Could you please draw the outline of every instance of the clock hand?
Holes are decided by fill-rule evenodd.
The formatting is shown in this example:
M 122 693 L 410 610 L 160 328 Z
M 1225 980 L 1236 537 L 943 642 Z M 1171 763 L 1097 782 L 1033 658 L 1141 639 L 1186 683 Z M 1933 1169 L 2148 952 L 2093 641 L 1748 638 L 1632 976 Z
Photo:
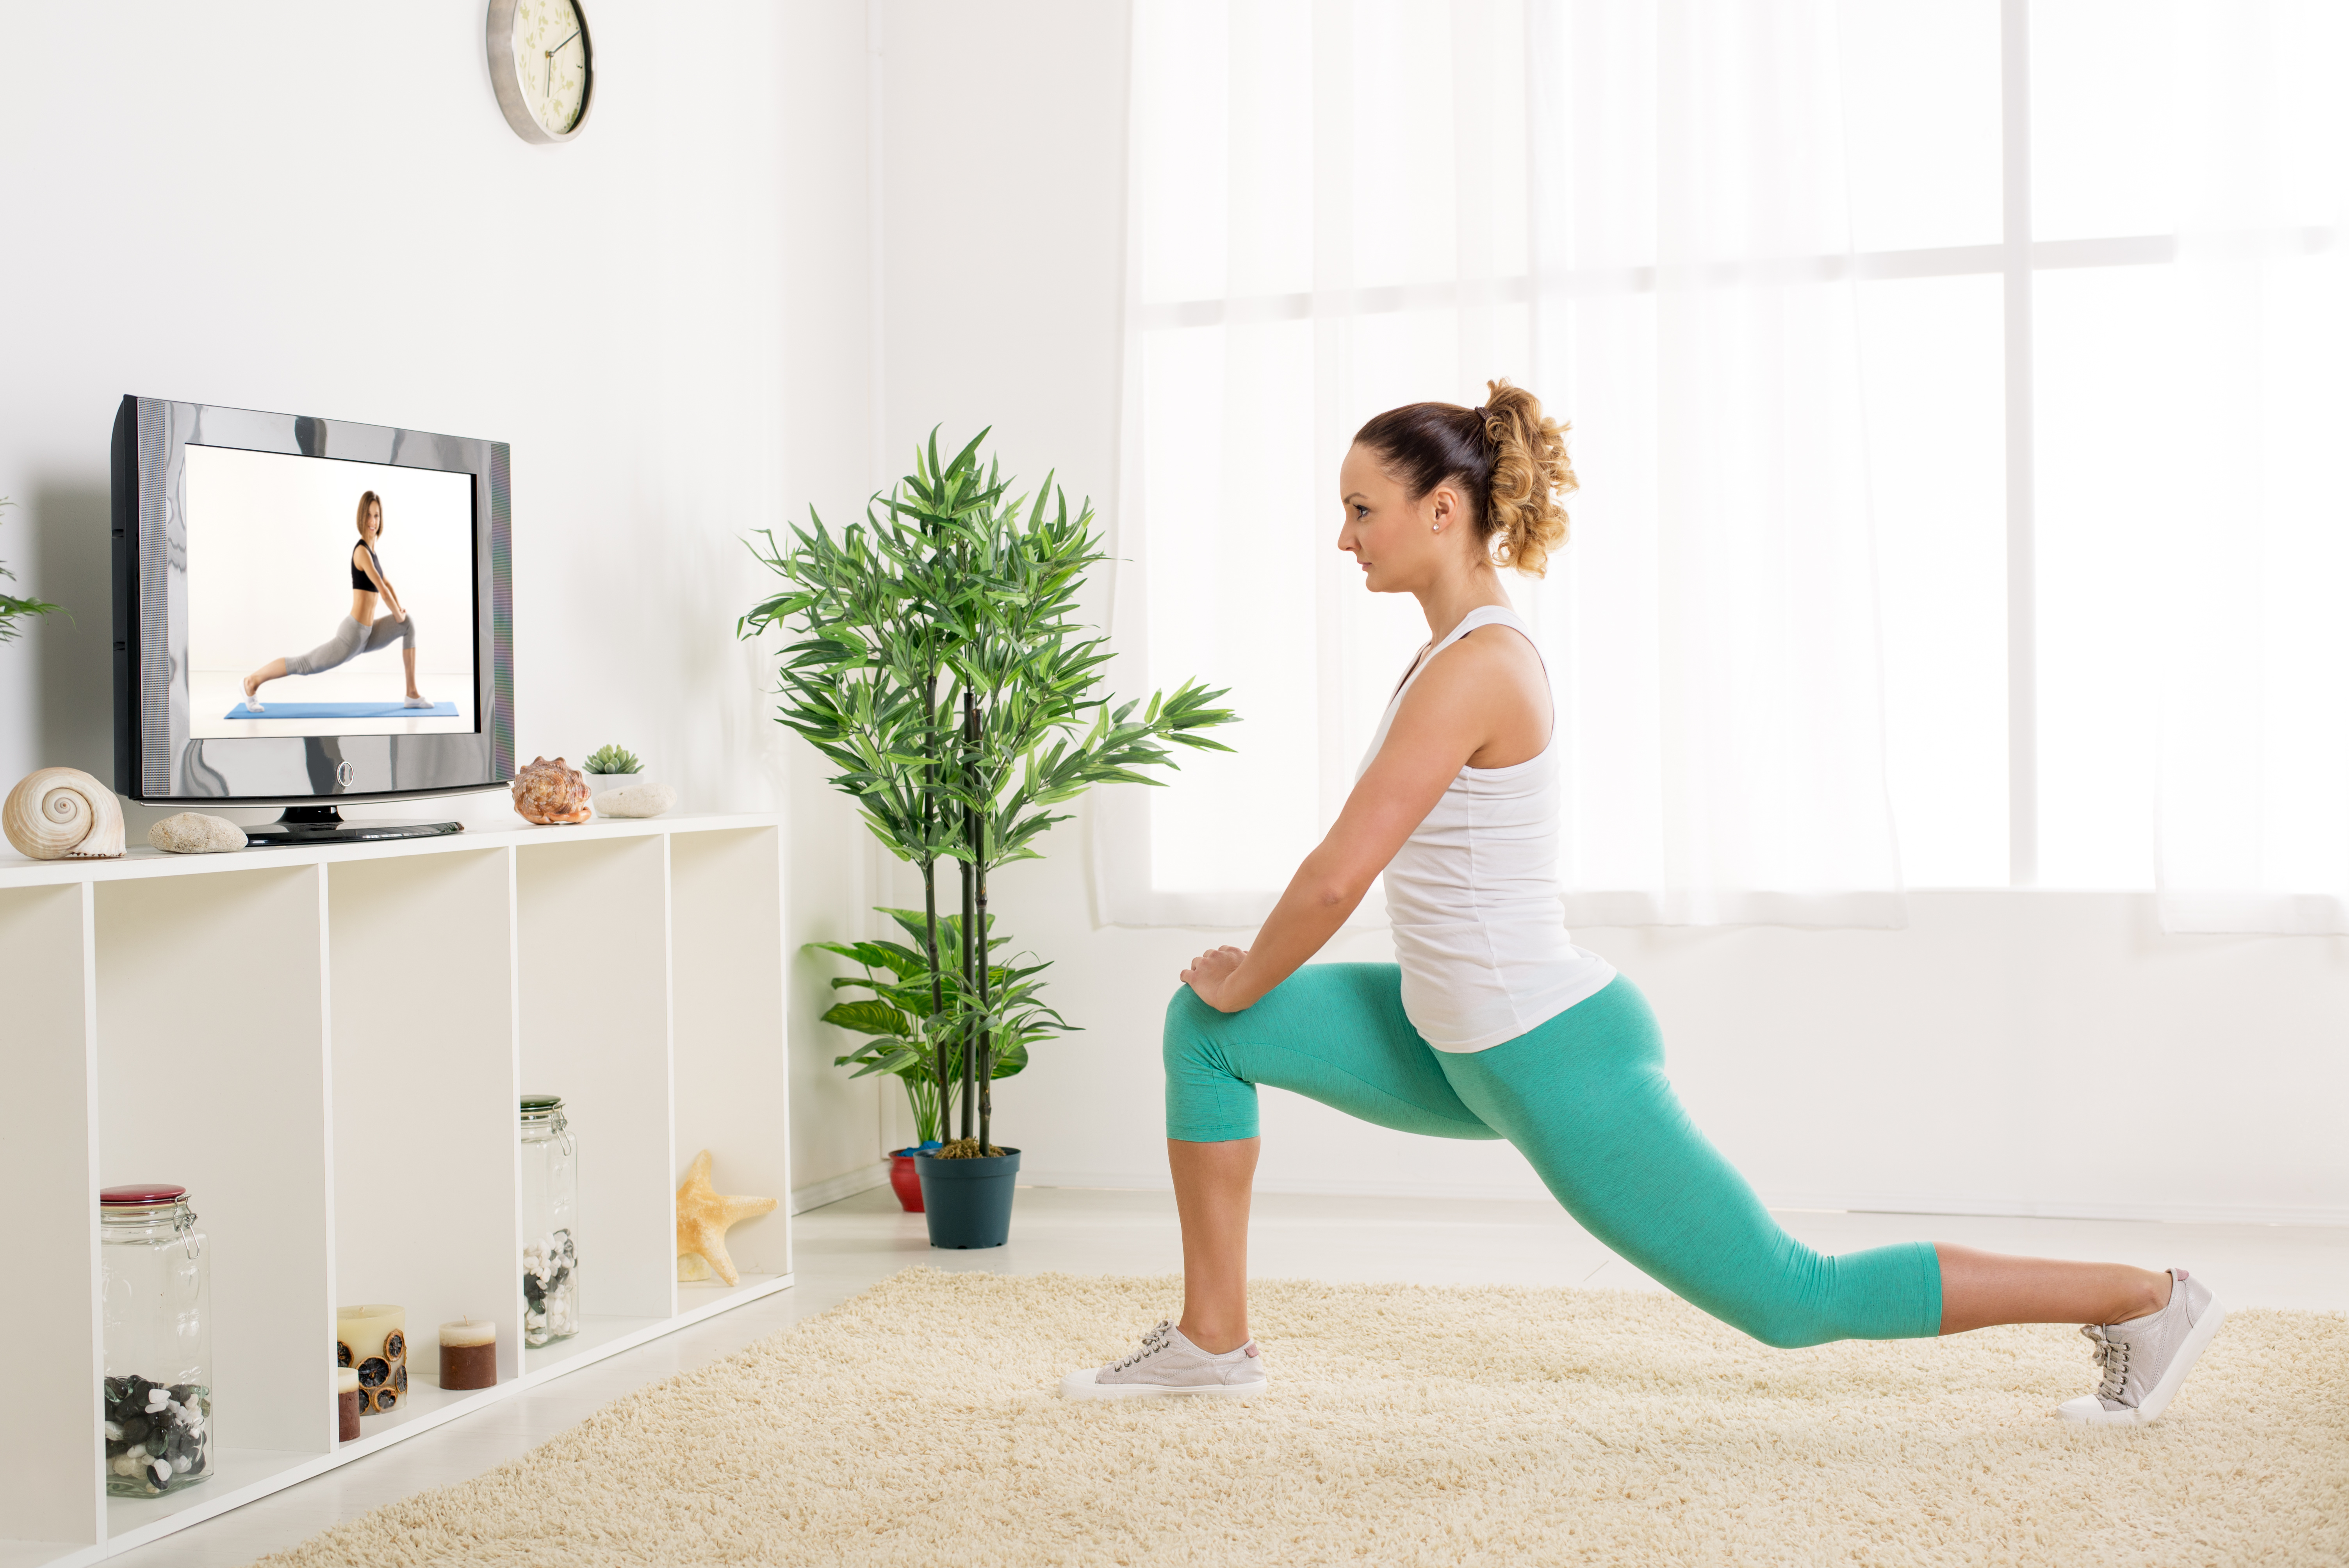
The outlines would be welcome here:
M 564 48 L 572 41 L 580 36 L 580 29 L 575 27 L 574 32 L 550 49 L 548 53 L 550 57 Z

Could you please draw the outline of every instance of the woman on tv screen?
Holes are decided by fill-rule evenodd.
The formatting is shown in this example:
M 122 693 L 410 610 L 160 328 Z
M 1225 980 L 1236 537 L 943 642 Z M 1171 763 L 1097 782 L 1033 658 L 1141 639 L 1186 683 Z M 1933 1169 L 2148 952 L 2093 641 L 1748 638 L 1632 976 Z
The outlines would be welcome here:
M 255 714 L 266 711 L 257 696 L 261 685 L 291 675 L 315 675 L 337 667 L 361 655 L 387 647 L 395 640 L 401 643 L 406 690 L 404 707 L 431 709 L 434 703 L 419 695 L 416 680 L 415 622 L 403 606 L 383 567 L 378 549 L 384 522 L 381 501 L 373 489 L 362 492 L 356 513 L 359 540 L 350 552 L 351 608 L 329 639 L 308 653 L 274 660 L 244 677 L 245 707 Z M 380 620 L 374 619 L 378 593 L 389 611 Z

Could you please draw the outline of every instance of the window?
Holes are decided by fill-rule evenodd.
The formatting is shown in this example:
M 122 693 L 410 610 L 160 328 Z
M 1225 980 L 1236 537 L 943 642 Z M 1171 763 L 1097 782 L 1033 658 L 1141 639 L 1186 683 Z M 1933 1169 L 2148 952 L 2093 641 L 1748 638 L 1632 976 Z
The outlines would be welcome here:
M 1126 553 L 1145 561 L 1120 611 L 1156 666 L 1233 684 L 1243 747 L 1148 804 L 1147 861 L 1122 851 L 1103 877 L 1180 896 L 1143 918 L 1250 919 L 1334 813 L 1392 683 L 1425 632 L 1410 603 L 1368 600 L 1334 568 L 1334 461 L 1362 417 L 1416 397 L 1462 398 L 1506 373 L 1574 418 L 1585 480 L 1571 563 L 1517 601 L 1538 626 L 1577 750 L 1568 882 L 1589 895 L 1648 888 L 1648 918 L 1777 918 L 1738 891 L 1809 899 L 1807 918 L 1878 920 L 1832 895 L 1921 886 L 2147 887 L 2236 902 L 2177 922 L 2242 929 L 2349 929 L 2349 517 L 2324 465 L 2349 413 L 2349 280 L 2338 232 L 2349 175 L 2349 25 L 2341 7 L 2256 1 L 2147 7 L 2123 0 L 1781 0 L 1688 16 L 1637 4 L 1141 5 L 1137 11 Z M 1580 918 L 1640 917 L 1600 900 Z

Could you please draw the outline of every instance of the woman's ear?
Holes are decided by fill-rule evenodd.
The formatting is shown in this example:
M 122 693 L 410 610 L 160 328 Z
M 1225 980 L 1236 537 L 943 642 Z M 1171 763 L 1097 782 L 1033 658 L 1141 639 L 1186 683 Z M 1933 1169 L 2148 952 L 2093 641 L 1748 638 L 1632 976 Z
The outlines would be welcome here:
M 1432 508 L 1430 515 L 1432 529 L 1440 535 L 1454 528 L 1461 515 L 1460 499 L 1456 491 L 1448 483 L 1438 485 L 1430 494 Z

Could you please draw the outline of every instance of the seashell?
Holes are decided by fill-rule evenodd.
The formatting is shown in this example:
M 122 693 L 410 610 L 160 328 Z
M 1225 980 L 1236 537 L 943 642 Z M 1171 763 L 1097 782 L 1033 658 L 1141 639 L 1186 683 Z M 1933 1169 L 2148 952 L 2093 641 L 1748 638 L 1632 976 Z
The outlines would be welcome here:
M 550 761 L 541 756 L 519 771 L 512 785 L 513 810 L 526 820 L 541 825 L 585 822 L 592 819 L 591 794 L 584 775 L 568 767 L 562 757 Z
M 125 825 L 119 802 L 112 791 L 89 774 L 71 768 L 50 768 L 34 771 L 18 783 L 0 807 L 0 830 L 19 852 L 34 860 L 120 857 L 125 848 Z
M 150 844 L 170 853 L 201 853 L 223 852 L 245 848 L 248 839 L 241 828 L 221 818 L 192 812 L 180 812 L 157 821 L 147 830 Z

